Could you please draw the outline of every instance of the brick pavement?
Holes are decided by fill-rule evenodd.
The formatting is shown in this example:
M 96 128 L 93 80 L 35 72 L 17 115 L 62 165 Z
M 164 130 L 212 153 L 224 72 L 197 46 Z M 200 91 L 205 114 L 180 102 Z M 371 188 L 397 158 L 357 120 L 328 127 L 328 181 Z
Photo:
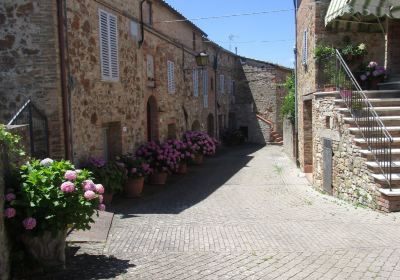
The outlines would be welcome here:
M 82 244 L 71 247 L 75 256 L 69 259 L 67 274 L 59 274 L 56 279 L 255 279 L 400 279 L 400 218 L 399 214 L 385 214 L 354 206 L 314 191 L 278 146 L 261 148 L 249 147 L 226 151 L 221 155 L 207 160 L 204 166 L 193 168 L 186 177 L 174 177 L 164 191 L 138 200 L 121 200 L 115 208 L 116 215 L 106 244 Z

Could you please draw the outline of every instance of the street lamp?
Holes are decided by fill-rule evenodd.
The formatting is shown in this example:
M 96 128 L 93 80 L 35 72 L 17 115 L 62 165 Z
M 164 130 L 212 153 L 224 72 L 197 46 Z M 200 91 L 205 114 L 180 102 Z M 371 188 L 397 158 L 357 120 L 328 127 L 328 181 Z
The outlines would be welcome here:
M 202 67 L 204 67 L 208 65 L 209 63 L 209 56 L 206 52 L 202 51 L 204 52 L 201 52 L 197 55 L 195 57 L 197 65 L 197 66 Z

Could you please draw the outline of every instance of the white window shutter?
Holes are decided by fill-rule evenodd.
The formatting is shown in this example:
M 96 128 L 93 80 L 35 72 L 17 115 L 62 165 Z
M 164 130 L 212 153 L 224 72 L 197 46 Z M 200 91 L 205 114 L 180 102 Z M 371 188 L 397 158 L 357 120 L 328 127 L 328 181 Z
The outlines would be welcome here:
M 198 69 L 194 69 L 193 72 L 193 84 L 194 96 L 197 97 L 198 97 L 199 93 L 199 74 L 198 76 L 199 72 Z
M 175 92 L 175 88 L 174 71 L 174 62 L 170 61 L 167 61 L 167 73 L 168 87 L 168 91 L 169 93 L 173 93 Z
M 223 95 L 224 92 L 224 90 L 225 84 L 224 86 L 225 81 L 224 79 L 224 75 L 220 75 L 220 91 Z
M 109 29 L 110 37 L 109 35 L 110 41 L 110 50 L 111 72 L 111 79 L 114 80 L 118 80 L 119 76 L 119 71 L 118 50 L 118 34 L 117 17 L 113 15 L 109 14 Z
M 99 14 L 99 27 L 100 47 L 101 69 L 101 75 L 103 80 L 105 80 L 109 79 L 111 71 L 110 66 L 110 61 L 109 52 L 110 54 L 109 45 L 109 40 L 108 19 L 108 14 L 100 9 Z
M 146 57 L 147 73 L 147 78 L 152 79 L 154 79 L 155 75 L 154 77 L 154 59 L 152 55 L 148 54 Z
M 101 74 L 102 80 L 108 80 L 117 81 L 119 78 L 119 70 L 118 47 L 118 32 L 117 17 L 103 10 L 99 10 L 99 31 L 100 47 L 101 69 Z
M 203 102 L 204 108 L 208 108 L 208 71 L 204 70 L 206 71 L 203 71 Z
M 306 29 L 303 34 L 303 46 L 302 63 L 303 65 L 307 65 L 308 61 L 308 32 Z

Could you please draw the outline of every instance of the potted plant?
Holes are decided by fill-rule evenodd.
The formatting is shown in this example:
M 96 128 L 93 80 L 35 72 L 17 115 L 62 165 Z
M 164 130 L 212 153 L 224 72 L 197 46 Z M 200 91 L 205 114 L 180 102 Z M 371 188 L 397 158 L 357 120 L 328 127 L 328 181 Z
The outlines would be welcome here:
M 167 143 L 168 144 L 173 147 L 173 149 L 177 151 L 179 154 L 179 164 L 178 169 L 174 171 L 178 174 L 186 174 L 187 172 L 187 165 L 190 160 L 191 160 L 193 155 L 191 150 L 189 146 L 185 142 L 178 140 L 168 140 Z
M 114 195 L 122 191 L 122 187 L 126 179 L 126 172 L 118 162 L 107 162 L 101 158 L 90 157 L 85 168 L 91 171 L 96 181 L 102 183 L 105 188 L 104 199 L 104 203 L 108 205 L 111 204 Z
M 381 66 L 379 66 L 377 62 L 371 61 L 365 68 L 364 72 L 362 72 L 360 76 L 360 80 L 364 83 L 364 87 L 370 90 L 377 90 L 378 88 L 378 84 L 384 81 L 386 76 L 386 71 L 385 67 Z
M 317 63 L 321 63 L 325 60 L 329 59 L 334 55 L 335 51 L 336 50 L 332 47 L 328 46 L 324 44 L 317 44 L 314 50 L 314 57 Z
M 149 163 L 151 168 L 153 172 L 150 176 L 150 183 L 157 185 L 165 185 L 168 175 L 179 167 L 180 155 L 170 144 L 166 143 L 161 144 L 154 141 L 151 141 L 144 145 L 143 145 L 137 150 L 136 155 L 145 159 Z
M 192 160 L 195 165 L 202 165 L 204 156 L 210 156 L 215 154 L 216 150 L 216 143 L 214 139 L 213 139 L 205 133 L 200 131 L 188 131 L 183 135 L 183 140 L 188 146 L 191 150 L 193 154 Z
M 119 161 L 123 164 L 127 171 L 128 179 L 125 185 L 124 192 L 127 197 L 131 198 L 140 197 L 143 190 L 145 178 L 153 172 L 150 166 L 144 158 L 136 157 L 133 155 L 129 154 L 119 157 Z
M 87 230 L 93 221 L 92 216 L 99 210 L 105 210 L 104 204 L 102 204 L 104 188 L 101 184 L 94 184 L 91 172 L 87 170 L 77 170 L 69 161 L 54 161 L 49 158 L 41 161 L 35 160 L 29 162 L 21 167 L 19 176 L 20 184 L 17 188 L 7 189 L 6 193 L 5 214 L 7 226 L 13 236 L 18 236 L 25 246 L 27 251 L 43 266 L 65 266 L 65 241 L 68 229 Z

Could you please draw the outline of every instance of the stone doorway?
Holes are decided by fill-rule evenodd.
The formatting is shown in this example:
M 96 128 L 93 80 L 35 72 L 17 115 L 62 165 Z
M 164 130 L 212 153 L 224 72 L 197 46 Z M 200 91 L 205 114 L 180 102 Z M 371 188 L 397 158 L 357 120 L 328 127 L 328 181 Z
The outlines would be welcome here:
M 148 99 L 147 106 L 147 140 L 150 141 L 157 141 L 158 139 L 158 108 L 156 99 L 153 95 Z
M 208 135 L 211 135 L 209 136 L 214 137 L 215 133 L 215 122 L 213 114 L 209 114 L 207 118 L 207 131 Z
M 103 156 L 105 160 L 115 160 L 116 157 L 122 154 L 122 142 L 121 123 L 119 122 L 109 122 L 111 123 L 107 123 L 103 124 Z

